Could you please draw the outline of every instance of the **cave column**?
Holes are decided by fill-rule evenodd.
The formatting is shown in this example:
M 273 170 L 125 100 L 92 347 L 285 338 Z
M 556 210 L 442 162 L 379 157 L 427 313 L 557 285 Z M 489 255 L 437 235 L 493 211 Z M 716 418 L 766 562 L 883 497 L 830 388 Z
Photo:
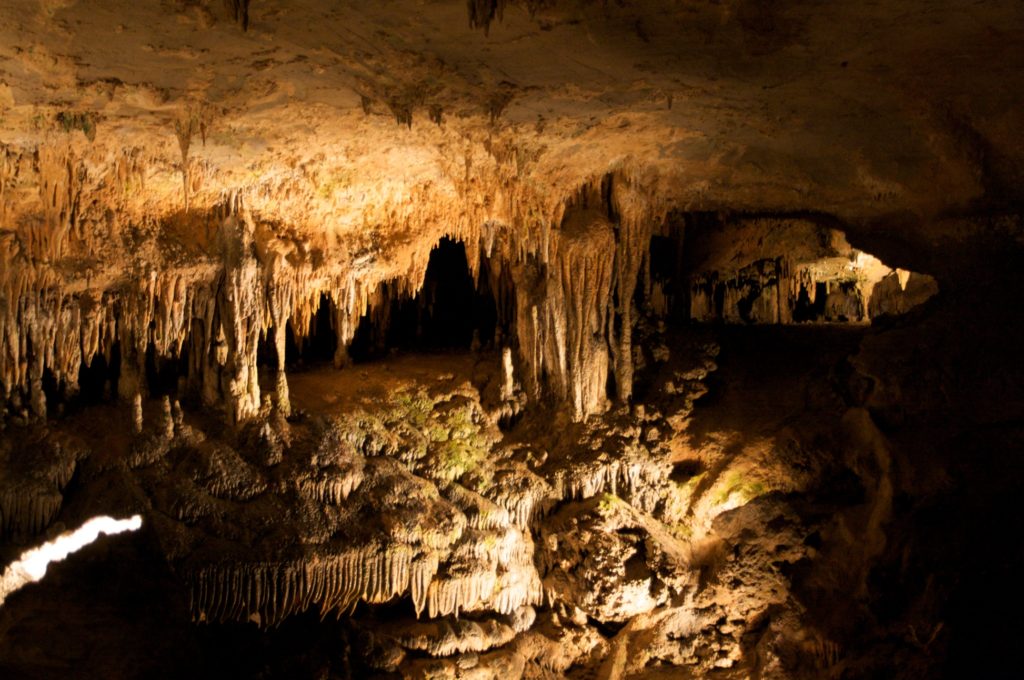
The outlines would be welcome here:
M 798 297 L 799 285 L 793 274 L 793 266 L 788 257 L 781 257 L 779 261 L 779 268 L 777 290 L 777 306 L 776 323 L 789 324 L 793 323 L 793 312 Z
M 229 322 L 224 324 L 227 354 L 225 384 L 232 422 L 238 423 L 253 417 L 259 412 L 260 404 L 256 354 L 260 330 L 255 299 L 259 289 L 256 262 L 248 262 L 227 272 L 228 281 L 224 298 L 225 308 Z
M 31 411 L 34 416 L 41 419 L 45 419 L 47 414 L 46 397 L 42 385 L 42 381 L 45 369 L 43 357 L 40 352 L 34 351 L 29 366 L 29 392 Z
M 501 399 L 504 401 L 509 401 L 513 399 L 515 391 L 515 385 L 513 369 L 513 361 L 511 348 L 505 347 L 502 352 L 502 360 L 503 380 L 501 390 Z
M 215 313 L 216 323 L 211 329 L 211 336 L 208 342 L 209 350 L 204 353 L 201 367 L 200 386 L 203 402 L 209 406 L 216 407 L 222 404 L 221 376 L 228 359 L 228 348 L 223 326 Z
M 277 358 L 277 371 L 275 388 L 278 410 L 287 417 L 291 413 L 289 387 L 288 385 L 285 366 L 286 362 L 286 346 L 287 328 L 285 323 L 278 321 L 274 328 L 274 342 Z
M 137 433 L 142 432 L 142 403 L 144 387 L 145 365 L 145 349 L 139 347 L 139 341 L 133 337 L 125 337 L 122 341 L 122 351 L 120 373 L 118 379 L 118 396 L 130 404 L 131 410 L 133 431 Z
M 615 251 L 614 234 L 611 225 L 604 216 L 595 211 L 586 211 L 572 216 L 558 233 L 558 254 L 552 287 L 560 287 L 562 294 L 553 298 L 562 302 L 561 308 L 553 310 L 552 318 L 556 321 L 554 337 L 558 345 L 559 368 L 563 371 L 574 419 L 582 420 L 607 408 L 607 382 L 609 366 L 608 339 L 609 330 L 608 321 L 614 278 L 613 262 L 609 261 L 608 253 Z
M 223 285 L 217 302 L 224 340 L 224 367 L 223 386 L 232 423 L 236 424 L 256 416 L 261 408 L 257 368 L 257 349 L 262 326 L 263 298 L 265 289 L 258 262 L 252 254 L 253 229 L 250 220 L 231 215 L 222 223 L 221 234 L 225 265 Z
M 615 381 L 618 399 L 627 403 L 632 395 L 633 373 L 632 340 L 633 318 L 633 299 L 641 268 L 645 259 L 645 255 L 649 248 L 651 231 L 646 222 L 631 219 L 625 220 L 620 224 L 616 252 L 616 288 L 619 322 L 617 337 L 610 338 L 613 349 Z
M 543 276 L 538 265 L 529 258 L 522 262 L 514 263 L 510 270 L 511 276 L 516 293 L 513 299 L 515 304 L 515 328 L 524 377 L 523 382 L 530 399 L 535 400 L 540 399 L 542 386 L 540 378 L 544 362 L 545 333 L 540 319 L 541 309 L 546 309 L 547 302 L 543 292 Z
M 351 365 L 351 358 L 348 351 L 348 347 L 352 340 L 355 331 L 352 321 L 352 315 L 344 301 L 333 301 L 333 314 L 336 344 L 333 360 L 335 368 L 340 369 Z

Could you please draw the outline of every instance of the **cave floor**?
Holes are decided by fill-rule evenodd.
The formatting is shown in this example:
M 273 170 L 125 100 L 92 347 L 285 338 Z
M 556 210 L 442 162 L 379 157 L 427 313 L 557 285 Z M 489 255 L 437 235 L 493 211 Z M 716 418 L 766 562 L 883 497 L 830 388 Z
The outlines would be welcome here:
M 366 605 L 360 604 L 351 622 L 321 621 L 311 612 L 293 617 L 267 632 L 249 624 L 192 625 L 185 594 L 146 530 L 136 535 L 105 540 L 51 569 L 45 579 L 12 596 L 0 610 L 0 678 L 83 677 L 123 678 L 154 677 L 346 677 L 354 671 L 349 658 L 350 638 Z M 831 326 L 727 327 L 700 331 L 715 338 L 721 350 L 707 383 L 708 391 L 694 404 L 684 436 L 672 444 L 676 463 L 688 464 L 686 476 L 697 480 L 695 497 L 729 474 L 759 468 L 757 484 L 785 492 L 788 481 L 771 475 L 784 475 L 790 464 L 776 465 L 770 459 L 793 449 L 782 444 L 834 424 L 845 408 L 842 397 L 845 359 L 855 352 L 866 328 Z M 298 413 L 337 414 L 412 386 L 453 387 L 468 382 L 484 386 L 501 372 L 498 353 L 441 353 L 437 354 L 404 354 L 338 371 L 328 367 L 315 367 L 288 375 L 294 411 Z M 93 443 L 101 462 L 121 454 L 126 445 L 118 440 L 111 422 L 128 421 L 124 406 L 104 405 L 74 413 L 50 426 L 75 428 Z M 74 525 L 90 504 L 86 489 L 73 479 L 58 522 Z M 657 409 L 659 373 L 670 369 L 675 356 L 638 385 L 637 400 Z M 506 432 L 506 441 L 527 441 L 543 430 L 542 414 L 519 422 Z M 664 339 L 670 351 L 686 344 L 689 330 L 670 331 Z M 6 545 L 2 555 L 13 556 L 16 546 Z M 692 505 L 690 513 L 702 513 L 700 504 Z M 650 670 L 664 675 L 664 665 Z
M 323 415 L 340 414 L 366 401 L 379 401 L 398 391 L 418 386 L 433 388 L 458 385 L 467 381 L 485 381 L 498 372 L 500 357 L 497 353 L 437 352 L 397 354 L 388 358 L 354 365 L 342 370 L 327 366 L 313 366 L 306 370 L 290 373 L 288 377 L 292 406 L 294 410 Z

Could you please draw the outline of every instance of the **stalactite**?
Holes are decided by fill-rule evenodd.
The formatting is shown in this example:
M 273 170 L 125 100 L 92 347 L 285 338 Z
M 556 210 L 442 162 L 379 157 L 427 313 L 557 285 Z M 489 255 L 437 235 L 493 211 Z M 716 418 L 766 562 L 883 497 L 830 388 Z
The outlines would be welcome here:
M 121 353 L 120 395 L 128 401 L 147 396 L 145 357 L 151 342 L 157 359 L 188 356 L 187 376 L 182 385 L 212 405 L 223 405 L 232 421 L 241 423 L 258 413 L 261 400 L 256 373 L 256 352 L 260 338 L 271 330 L 278 368 L 274 383 L 277 407 L 286 415 L 291 411 L 288 383 L 281 359 L 289 322 L 300 340 L 324 298 L 328 301 L 337 338 L 335 364 L 343 366 L 361 318 L 369 313 L 380 329 L 386 327 L 390 298 L 416 295 L 423 280 L 434 239 L 413 238 L 383 254 L 317 246 L 255 215 L 269 207 L 273 186 L 224 194 L 206 217 L 193 209 L 181 219 L 190 225 L 205 223 L 207 259 L 187 264 L 146 263 L 126 276 L 90 270 L 68 278 L 45 263 L 43 241 L 27 236 L 31 249 L 11 240 L 0 241 L 0 253 L 5 259 L 1 296 L 10 302 L 0 313 L 0 389 L 8 401 L 16 391 L 42 415 L 41 376 L 49 369 L 67 394 L 73 393 L 79 367 L 101 352 L 109 359 L 116 344 Z M 624 216 L 617 233 L 600 209 L 585 218 L 576 204 L 580 193 L 599 191 L 609 182 L 599 177 L 562 200 L 540 195 L 512 180 L 530 154 L 509 140 L 495 141 L 496 172 L 509 174 L 500 196 L 490 207 L 464 202 L 451 205 L 416 195 L 366 219 L 384 219 L 398 234 L 410 232 L 422 220 L 447 223 L 441 234 L 464 243 L 470 272 L 479 282 L 484 274 L 495 297 L 501 326 L 515 332 L 516 367 L 528 395 L 535 398 L 546 391 L 567 403 L 578 418 L 604 409 L 607 365 L 614 361 L 618 396 L 628 398 L 632 378 L 628 347 L 633 314 L 631 300 L 646 232 L 658 219 L 637 182 L 625 175 L 615 181 L 614 203 Z M 72 156 L 49 148 L 39 151 L 47 180 L 39 184 L 59 222 L 71 233 L 79 220 L 78 198 L 89 180 L 116 192 L 121 205 L 129 188 L 136 191 L 145 181 L 145 164 L 137 153 L 120 153 L 109 173 L 92 178 Z M 4 173 L 20 167 L 5 150 Z M 119 215 L 115 210 L 110 236 L 120 237 Z M 613 297 L 617 301 L 618 316 L 610 315 Z
M 441 616 L 458 616 L 461 611 L 493 611 L 507 615 L 524 606 L 539 604 L 542 596 L 540 579 L 533 562 L 534 549 L 532 539 L 514 526 L 498 531 L 470 531 L 464 535 L 429 586 L 427 593 L 427 613 L 430 618 Z
M 444 488 L 444 495 L 465 514 L 470 527 L 479 530 L 490 530 L 507 527 L 510 523 L 510 518 L 508 510 L 479 494 L 455 482 L 451 482 Z
M 518 464 L 510 468 L 500 469 L 495 473 L 495 482 L 489 490 L 491 500 L 506 509 L 513 524 L 523 530 L 528 529 L 535 520 L 553 507 L 556 501 L 556 492 L 544 479 L 530 471 L 525 465 Z
M 316 498 L 319 502 L 335 505 L 341 504 L 359 486 L 363 479 L 361 467 L 349 465 L 343 468 L 336 465 L 315 470 L 300 476 L 296 481 L 297 486 L 302 494 Z
M 442 657 L 470 652 L 477 653 L 500 647 L 512 641 L 518 632 L 512 617 L 503 616 L 498 618 L 490 618 L 479 621 L 446 618 L 437 620 L 401 622 L 392 627 L 392 634 L 399 645 L 406 649 L 424 652 L 433 657 Z
M 540 376 L 545 370 L 551 377 L 551 387 L 557 397 L 569 404 L 575 417 L 579 419 L 604 409 L 608 366 L 607 335 L 607 316 L 612 292 L 613 270 L 607 254 L 614 251 L 614 235 L 608 221 L 596 211 L 572 213 L 569 222 L 553 234 L 551 268 L 544 268 L 527 263 L 514 270 L 518 295 L 517 330 L 521 353 L 528 368 L 527 374 L 534 394 L 540 393 Z
M 551 480 L 553 496 L 559 501 L 583 500 L 607 493 L 618 495 L 644 511 L 653 511 L 659 495 L 659 490 L 671 473 L 671 466 L 664 458 L 651 454 L 646 448 L 635 443 L 624 444 L 620 442 L 611 441 L 600 444 L 593 450 L 585 450 L 585 454 L 564 459 L 551 464 L 547 476 Z
M 27 225 L 18 235 L 30 256 L 45 262 L 56 262 L 64 255 L 69 239 L 77 224 L 79 206 L 85 170 L 69 148 L 56 148 L 50 145 L 41 145 L 37 151 L 37 159 L 42 225 Z
M 316 560 L 252 563 L 229 563 L 205 566 L 186 575 L 190 585 L 190 602 L 195 620 L 213 622 L 254 621 L 265 627 L 276 626 L 287 617 L 317 607 L 323 617 L 335 611 L 338 615 L 350 610 L 360 599 L 369 603 L 381 603 L 406 593 L 410 594 L 418 611 L 423 611 L 427 598 L 425 583 L 437 572 L 437 556 L 418 556 L 410 547 L 398 545 L 385 548 L 370 546 L 332 554 L 319 554 Z

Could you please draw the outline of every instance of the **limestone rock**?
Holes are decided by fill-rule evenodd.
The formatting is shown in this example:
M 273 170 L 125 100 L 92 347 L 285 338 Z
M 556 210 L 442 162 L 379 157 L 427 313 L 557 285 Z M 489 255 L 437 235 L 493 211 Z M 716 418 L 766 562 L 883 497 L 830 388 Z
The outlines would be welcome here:
M 581 503 L 567 504 L 543 529 L 540 539 L 544 548 L 545 573 L 544 582 L 549 599 L 573 604 L 597 620 L 605 622 L 622 622 L 665 603 L 672 594 L 680 592 L 687 582 L 686 569 L 688 558 L 685 548 L 654 520 L 644 515 L 614 495 L 606 494 Z

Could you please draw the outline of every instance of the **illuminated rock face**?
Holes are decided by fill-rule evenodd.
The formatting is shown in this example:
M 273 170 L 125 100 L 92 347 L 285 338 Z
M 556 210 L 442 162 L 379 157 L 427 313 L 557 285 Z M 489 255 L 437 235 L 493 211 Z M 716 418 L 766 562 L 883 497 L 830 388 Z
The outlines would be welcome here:
M 0 7 L 0 562 L 97 515 L 145 517 L 137 542 L 99 544 L 3 602 L 0 630 L 17 630 L 66 594 L 109 592 L 87 565 L 137 564 L 153 611 L 111 614 L 108 636 L 117 637 L 140 617 L 196 655 L 174 654 L 186 678 L 220 668 L 231 640 L 289 677 L 656 677 L 721 673 L 723 677 L 981 677 L 977 619 L 962 603 L 1001 602 L 1016 570 L 987 528 L 1015 512 L 1021 405 L 1019 272 L 1024 151 L 1020 137 L 1024 16 L 1018 2 L 946 3 L 646 2 L 399 0 L 387 3 L 182 0 L 158 3 L 9 0 Z M 0 676 L 37 676 L 38 658 L 60 658 L 44 634 L 0 636 Z M 305 674 L 289 665 L 307 652 L 328 659 Z M 72 658 L 62 675 L 89 674 Z M 42 640 L 23 654 L 15 641 Z
M 287 321 L 301 336 L 324 294 L 332 303 L 340 363 L 357 324 L 389 281 L 401 295 L 417 291 L 432 246 L 445 234 L 465 243 L 472 272 L 497 241 L 504 264 L 544 291 L 521 308 L 516 328 L 530 392 L 547 376 L 554 395 L 569 397 L 578 416 L 603 410 L 599 374 L 613 372 L 619 397 L 631 394 L 631 300 L 647 239 L 670 211 L 823 211 L 860 233 L 954 232 L 937 218 L 985 201 L 1013 204 L 1022 153 L 1014 131 L 1019 108 L 1001 96 L 1019 80 L 1020 56 L 951 9 L 944 12 L 804 8 L 744 2 L 654 10 L 643 3 L 606 7 L 527 3 L 533 15 L 506 3 L 470 3 L 469 26 L 492 27 L 512 41 L 467 27 L 465 3 L 400 3 L 371 8 L 342 4 L 291 12 L 268 7 L 229 12 L 208 0 L 157 8 L 112 5 L 98 11 L 76 2 L 36 5 L 26 0 L 3 9 L 5 75 L 0 95 L 0 256 L 4 297 L 0 382 L 6 397 L 19 392 L 14 410 L 45 414 L 44 377 L 74 392 L 79 365 L 119 349 L 124 397 L 146 392 L 141 380 L 150 343 L 158 357 L 189 358 L 189 385 L 239 421 L 254 416 L 261 402 L 254 358 L 259 336 L 273 329 L 277 352 L 285 347 Z M 695 317 L 786 323 L 805 294 L 810 315 L 828 320 L 869 317 L 870 290 L 811 267 L 813 261 L 775 255 L 697 272 L 690 303 Z M 606 179 L 617 258 L 594 258 L 609 249 L 606 230 L 572 226 L 574 207 Z M 1016 26 L 1016 6 L 1008 1 L 985 9 L 991 25 Z M 288 382 L 282 374 L 271 390 L 287 410 Z M 610 297 L 617 298 L 615 319 L 596 313 Z M 377 36 L 369 52 L 347 33 Z M 865 44 L 879 46 L 868 59 L 848 56 Z M 852 27 L 848 34 L 818 33 L 819 25 Z M 892 71 L 885 93 L 876 87 L 879 69 Z M 728 77 L 710 76 L 706 64 L 718 64 Z

